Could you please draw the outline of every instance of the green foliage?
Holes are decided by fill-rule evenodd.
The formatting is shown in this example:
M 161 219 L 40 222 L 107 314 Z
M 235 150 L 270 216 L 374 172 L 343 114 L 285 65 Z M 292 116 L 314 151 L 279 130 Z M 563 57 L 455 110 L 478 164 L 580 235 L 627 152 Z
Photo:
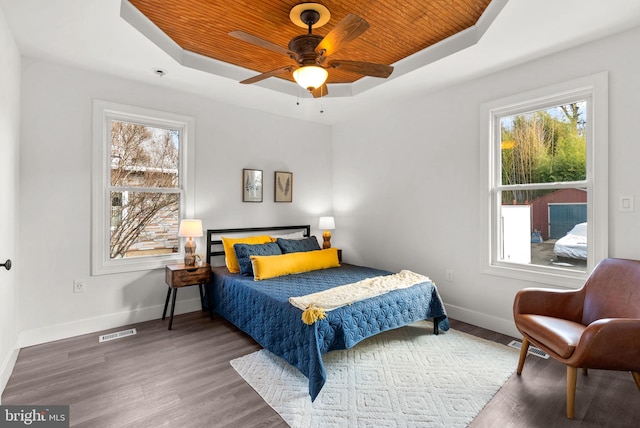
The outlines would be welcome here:
M 557 142 L 555 153 L 553 157 L 548 157 L 538 165 L 537 176 L 538 180 L 534 182 L 554 182 L 577 181 L 586 179 L 586 145 L 583 137 L 575 135 L 568 135 Z
M 586 176 L 586 140 L 583 129 L 582 113 L 585 103 L 572 103 L 564 106 L 503 118 L 501 123 L 502 159 L 502 185 L 562 182 L 584 180 Z M 507 203 L 531 200 L 538 196 L 540 192 L 522 191 L 508 192 Z

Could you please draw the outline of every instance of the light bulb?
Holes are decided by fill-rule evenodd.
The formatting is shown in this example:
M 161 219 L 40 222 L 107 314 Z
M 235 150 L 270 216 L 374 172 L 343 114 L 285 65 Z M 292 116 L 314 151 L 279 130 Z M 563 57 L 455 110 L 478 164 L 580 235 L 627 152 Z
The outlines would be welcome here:
M 293 76 L 295 80 L 299 85 L 308 90 L 311 91 L 320 87 L 324 84 L 328 76 L 327 70 L 321 67 L 315 66 L 304 66 L 297 69 L 293 72 Z

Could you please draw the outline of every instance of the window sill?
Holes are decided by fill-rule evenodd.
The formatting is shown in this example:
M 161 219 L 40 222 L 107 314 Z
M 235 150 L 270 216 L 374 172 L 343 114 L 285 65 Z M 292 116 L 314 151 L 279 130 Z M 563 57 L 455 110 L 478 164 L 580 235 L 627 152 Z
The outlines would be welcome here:
M 94 263 L 92 271 L 92 275 L 100 275 L 131 272 L 158 269 L 164 269 L 167 264 L 171 264 L 181 262 L 184 260 L 184 255 L 179 253 L 175 253 L 165 256 L 160 256 L 137 258 L 120 259 L 105 261 L 101 263 L 99 261 Z
M 569 289 L 576 289 L 581 287 L 585 282 L 588 277 L 588 272 L 576 271 L 560 268 L 553 268 L 530 265 L 526 265 L 510 263 L 499 263 L 484 268 L 483 273 L 485 274 L 510 278 L 519 280 L 539 283 L 545 285 L 553 285 Z

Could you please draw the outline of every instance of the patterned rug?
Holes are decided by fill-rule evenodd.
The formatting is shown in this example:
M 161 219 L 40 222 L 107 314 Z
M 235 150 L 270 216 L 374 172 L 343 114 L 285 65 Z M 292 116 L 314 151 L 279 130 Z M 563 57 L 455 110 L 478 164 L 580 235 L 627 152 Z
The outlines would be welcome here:
M 308 380 L 298 370 L 270 352 L 263 350 L 232 360 L 231 365 L 291 427 L 465 427 L 484 407 L 517 368 L 518 350 L 450 329 L 434 337 L 431 322 L 422 321 L 406 327 L 386 332 L 365 340 L 350 350 L 334 351 L 323 356 L 328 380 L 313 404 L 308 394 Z

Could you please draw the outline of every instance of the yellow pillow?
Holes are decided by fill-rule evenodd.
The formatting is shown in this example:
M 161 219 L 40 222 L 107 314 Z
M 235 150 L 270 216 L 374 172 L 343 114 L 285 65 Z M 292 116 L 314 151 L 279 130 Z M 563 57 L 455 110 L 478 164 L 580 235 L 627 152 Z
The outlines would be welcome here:
M 233 273 L 239 273 L 240 269 L 234 248 L 234 245 L 238 243 L 251 244 L 262 244 L 271 242 L 271 237 L 267 235 L 262 235 L 260 236 L 254 236 L 235 238 L 231 238 L 221 237 L 225 254 L 225 262 L 229 271 Z
M 300 252 L 269 256 L 251 256 L 254 274 L 254 280 L 261 280 L 291 274 L 330 268 L 340 266 L 338 259 L 337 248 L 328 248 L 330 249 L 317 250 L 305 252 Z

